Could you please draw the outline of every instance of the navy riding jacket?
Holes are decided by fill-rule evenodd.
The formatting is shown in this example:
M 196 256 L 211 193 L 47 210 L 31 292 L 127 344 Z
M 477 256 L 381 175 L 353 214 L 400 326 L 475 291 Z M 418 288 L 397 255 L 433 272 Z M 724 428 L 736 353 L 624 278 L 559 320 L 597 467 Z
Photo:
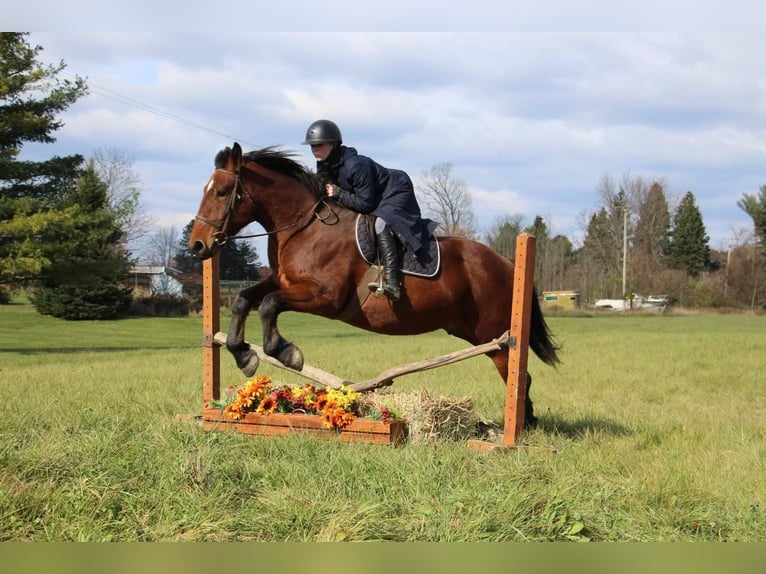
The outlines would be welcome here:
M 341 145 L 334 150 L 324 162 L 317 162 L 317 173 L 329 182 L 337 185 L 341 189 L 335 198 L 341 205 L 359 213 L 372 214 L 384 220 L 409 246 L 413 252 L 417 252 L 427 244 L 430 233 L 437 225 L 429 219 L 423 219 L 415 195 L 412 180 L 404 171 L 383 167 L 368 157 L 358 154 L 356 149 Z

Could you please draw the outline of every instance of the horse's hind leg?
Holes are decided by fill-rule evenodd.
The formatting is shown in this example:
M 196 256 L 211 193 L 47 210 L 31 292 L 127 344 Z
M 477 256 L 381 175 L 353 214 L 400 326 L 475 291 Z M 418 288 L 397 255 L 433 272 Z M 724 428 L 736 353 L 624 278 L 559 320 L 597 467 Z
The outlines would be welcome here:
M 530 389 L 532 382 L 532 376 L 527 372 L 526 377 L 525 417 L 525 428 L 536 428 L 538 420 L 534 413 L 533 403 L 530 397 Z M 491 357 L 496 367 L 504 382 L 507 384 L 508 370 L 508 355 L 507 351 L 500 351 L 494 353 Z
M 289 368 L 300 371 L 303 367 L 304 359 L 302 352 L 297 346 L 282 337 L 277 327 L 277 317 L 282 310 L 282 306 L 277 292 L 272 292 L 264 298 L 259 308 L 263 331 L 263 349 L 266 354 L 275 358 Z

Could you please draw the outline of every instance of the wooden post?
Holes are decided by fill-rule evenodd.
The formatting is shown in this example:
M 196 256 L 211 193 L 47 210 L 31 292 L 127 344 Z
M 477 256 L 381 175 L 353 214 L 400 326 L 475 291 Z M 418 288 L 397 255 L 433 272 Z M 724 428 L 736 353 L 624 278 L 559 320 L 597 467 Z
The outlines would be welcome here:
M 219 255 L 203 260 L 203 335 L 202 339 L 203 351 L 203 409 L 209 399 L 220 400 L 220 348 L 213 338 L 220 329 L 220 278 Z
M 531 322 L 531 307 L 532 303 L 536 236 L 529 233 L 522 233 L 517 237 L 516 248 L 512 305 L 510 321 L 510 337 L 508 371 L 506 382 L 506 399 L 504 413 L 504 428 L 502 444 L 481 440 L 468 441 L 468 446 L 474 450 L 485 451 L 505 448 L 509 449 L 516 448 L 519 444 L 523 433 L 525 421 L 525 407 L 527 392 L 526 380 L 527 376 L 529 333 Z
M 522 233 L 517 238 L 515 258 L 515 266 L 512 310 L 510 328 L 511 340 L 516 342 L 509 349 L 509 363 L 506 387 L 506 399 L 503 442 L 504 446 L 514 446 L 520 439 L 524 429 L 525 419 L 525 406 L 527 394 L 527 376 L 529 333 L 531 321 L 531 309 L 533 289 L 536 237 L 529 233 Z

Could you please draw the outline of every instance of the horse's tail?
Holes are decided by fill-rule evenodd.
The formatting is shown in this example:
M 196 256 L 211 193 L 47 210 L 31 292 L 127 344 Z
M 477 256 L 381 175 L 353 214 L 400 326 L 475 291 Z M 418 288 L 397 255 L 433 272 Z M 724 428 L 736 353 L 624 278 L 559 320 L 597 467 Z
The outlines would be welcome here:
M 556 366 L 560 361 L 556 352 L 561 348 L 553 341 L 553 336 L 544 318 L 537 295 L 536 290 L 533 289 L 531 316 L 529 345 L 537 356 L 545 363 L 552 366 Z

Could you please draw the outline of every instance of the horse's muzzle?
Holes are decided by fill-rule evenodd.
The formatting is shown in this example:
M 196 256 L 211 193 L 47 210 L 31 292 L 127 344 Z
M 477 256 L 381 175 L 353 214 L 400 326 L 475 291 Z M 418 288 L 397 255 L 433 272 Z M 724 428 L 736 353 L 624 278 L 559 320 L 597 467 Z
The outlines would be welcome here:
M 211 246 L 206 245 L 202 240 L 196 240 L 190 244 L 190 251 L 198 257 L 203 260 L 207 259 L 215 255 L 220 247 L 217 242 L 213 242 Z

